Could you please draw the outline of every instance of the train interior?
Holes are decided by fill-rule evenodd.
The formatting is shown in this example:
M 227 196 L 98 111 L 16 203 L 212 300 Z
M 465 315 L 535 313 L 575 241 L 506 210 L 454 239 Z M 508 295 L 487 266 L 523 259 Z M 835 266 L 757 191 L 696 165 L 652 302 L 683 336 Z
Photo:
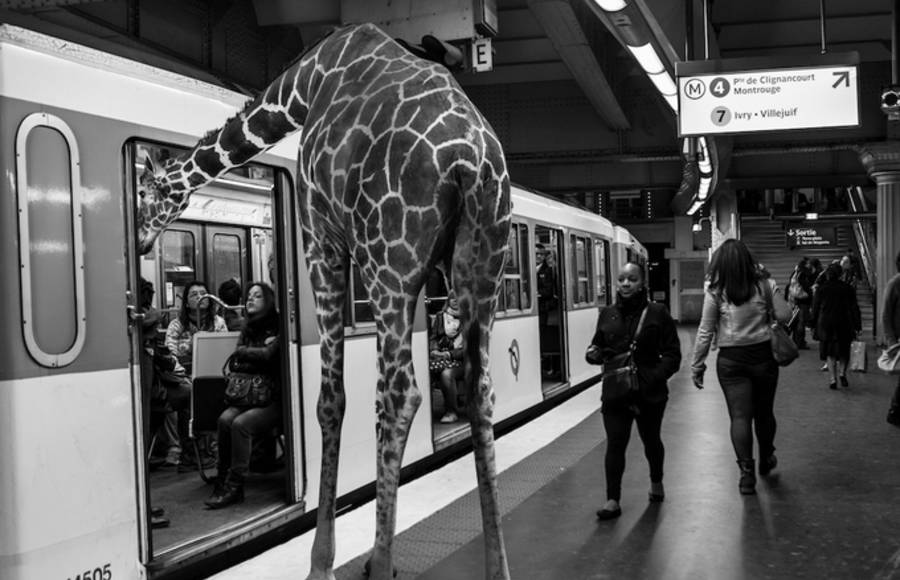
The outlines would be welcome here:
M 162 234 L 153 251 L 140 258 L 140 277 L 154 285 L 152 304 L 160 316 L 154 328 L 145 327 L 140 340 L 153 354 L 141 364 L 153 367 L 153 387 L 149 396 L 149 412 L 145 411 L 146 486 L 151 514 L 151 546 L 155 558 L 285 506 L 289 496 L 289 462 L 282 420 L 273 424 L 266 435 L 253 438 L 249 473 L 246 479 L 244 501 L 224 509 L 210 509 L 204 502 L 213 495 L 217 474 L 217 419 L 225 408 L 223 366 L 236 347 L 243 310 L 244 294 L 250 282 L 263 281 L 276 288 L 271 224 L 276 180 L 272 168 L 253 164 L 230 173 L 194 194 L 187 211 Z M 191 369 L 167 368 L 166 330 L 181 312 L 185 289 L 192 281 L 203 281 L 213 298 L 205 301 L 226 321 L 227 332 L 200 331 L 193 336 Z M 140 142 L 132 144 L 136 175 L 140 175 L 149 157 L 157 162 L 174 153 L 171 148 Z M 185 380 L 190 387 L 190 406 L 184 408 L 175 394 Z

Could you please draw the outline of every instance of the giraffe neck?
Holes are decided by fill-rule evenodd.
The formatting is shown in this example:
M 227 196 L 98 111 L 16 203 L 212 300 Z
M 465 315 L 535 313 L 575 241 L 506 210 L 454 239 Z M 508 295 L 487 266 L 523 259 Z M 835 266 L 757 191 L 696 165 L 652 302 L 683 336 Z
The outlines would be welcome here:
M 206 135 L 185 155 L 166 166 L 165 174 L 160 180 L 156 199 L 145 201 L 142 210 L 141 238 L 152 240 L 188 207 L 190 194 L 230 170 L 243 165 L 270 149 L 286 137 L 302 129 L 316 98 L 325 99 L 340 98 L 336 93 L 338 88 L 353 87 L 358 75 L 366 72 L 364 66 L 357 70 L 352 67 L 368 60 L 385 46 L 394 43 L 387 35 L 371 24 L 341 28 L 310 47 L 257 97 L 248 102 L 241 111 L 226 121 L 224 125 Z M 387 53 L 379 55 L 382 60 L 390 60 L 400 55 L 410 56 L 397 45 Z M 354 90 L 365 90 L 365 85 Z

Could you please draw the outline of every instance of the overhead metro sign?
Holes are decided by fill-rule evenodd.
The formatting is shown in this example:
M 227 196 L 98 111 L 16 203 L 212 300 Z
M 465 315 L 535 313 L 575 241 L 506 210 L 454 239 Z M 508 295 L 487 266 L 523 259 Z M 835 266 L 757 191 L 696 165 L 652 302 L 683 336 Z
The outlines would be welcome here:
M 858 57 L 854 54 L 808 58 L 805 66 L 796 65 L 784 66 L 785 59 L 740 59 L 676 63 L 679 104 L 678 125 L 679 135 L 684 136 L 849 127 L 857 127 L 860 123 L 858 91 Z

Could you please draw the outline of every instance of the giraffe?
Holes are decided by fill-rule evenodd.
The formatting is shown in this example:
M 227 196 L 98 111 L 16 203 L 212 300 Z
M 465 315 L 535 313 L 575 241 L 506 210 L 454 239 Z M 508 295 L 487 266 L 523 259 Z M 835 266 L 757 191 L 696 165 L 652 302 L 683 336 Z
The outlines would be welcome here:
M 246 163 L 292 133 L 302 130 L 297 179 L 301 228 L 321 339 L 322 380 L 316 412 L 322 435 L 322 464 L 316 535 L 312 546 L 310 579 L 334 579 L 336 487 L 341 430 L 346 401 L 343 383 L 344 310 L 351 259 L 358 267 L 375 313 L 379 372 L 376 399 L 376 535 L 369 562 L 372 579 L 392 578 L 392 546 L 396 523 L 396 498 L 402 459 L 411 424 L 422 399 L 413 374 L 411 340 L 416 302 L 432 266 L 447 271 L 461 309 L 461 328 L 466 341 L 465 378 L 485 541 L 485 575 L 493 580 L 510 577 L 500 525 L 492 424 L 493 392 L 488 369 L 488 346 L 510 231 L 509 179 L 500 143 L 491 128 L 445 68 L 412 55 L 373 24 L 338 28 L 309 48 L 256 98 L 218 129 L 207 134 L 187 153 L 139 176 L 141 203 L 137 223 L 139 251 L 148 252 L 159 233 L 187 207 L 189 194 L 230 169 Z

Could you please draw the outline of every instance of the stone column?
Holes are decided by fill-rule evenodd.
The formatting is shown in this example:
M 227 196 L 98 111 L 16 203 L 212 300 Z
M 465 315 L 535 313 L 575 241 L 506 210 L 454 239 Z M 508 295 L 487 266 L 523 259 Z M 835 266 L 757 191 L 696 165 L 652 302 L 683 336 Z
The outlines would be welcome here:
M 881 327 L 882 305 L 886 283 L 896 272 L 895 259 L 900 251 L 900 141 L 886 141 L 867 145 L 860 148 L 860 159 L 868 174 L 877 184 L 877 215 L 876 268 L 875 324 L 879 343 L 883 342 L 883 331 Z
M 714 252 L 726 240 L 732 238 L 740 238 L 739 215 L 737 207 L 737 195 L 732 191 L 721 191 L 716 193 L 711 203 L 710 210 L 711 226 L 711 247 Z

